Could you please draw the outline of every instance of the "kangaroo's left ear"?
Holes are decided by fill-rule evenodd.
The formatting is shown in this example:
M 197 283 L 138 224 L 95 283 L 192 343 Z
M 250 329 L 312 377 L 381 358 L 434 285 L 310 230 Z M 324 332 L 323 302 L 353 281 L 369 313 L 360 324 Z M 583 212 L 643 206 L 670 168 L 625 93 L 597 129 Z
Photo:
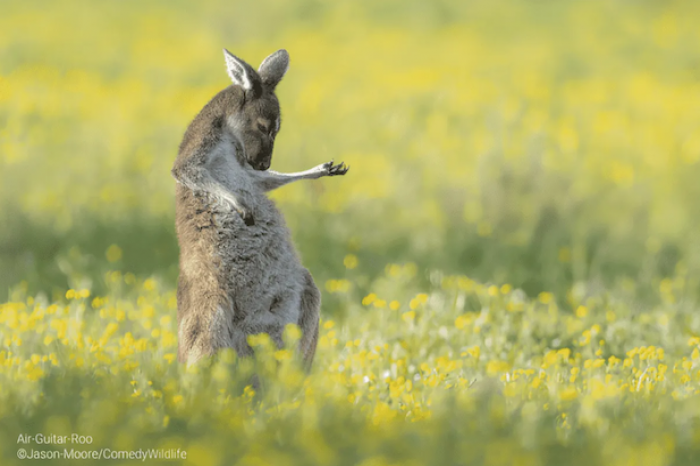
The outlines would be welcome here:
M 227 70 L 230 77 L 234 84 L 240 86 L 246 91 L 250 91 L 254 86 L 254 82 L 256 79 L 255 72 L 251 66 L 228 51 L 224 48 L 223 52 L 225 57 Z
M 277 51 L 265 58 L 258 69 L 258 73 L 264 85 L 271 89 L 274 89 L 284 76 L 289 67 L 289 55 L 286 50 L 282 49 Z

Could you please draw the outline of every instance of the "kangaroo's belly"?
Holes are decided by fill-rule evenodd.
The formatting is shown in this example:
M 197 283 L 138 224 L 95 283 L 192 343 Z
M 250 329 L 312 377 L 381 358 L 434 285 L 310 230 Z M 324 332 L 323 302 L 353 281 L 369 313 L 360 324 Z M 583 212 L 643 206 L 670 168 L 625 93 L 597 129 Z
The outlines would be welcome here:
M 287 228 L 281 215 L 271 202 L 265 208 L 253 213 L 254 225 L 247 225 L 237 213 L 215 213 L 215 222 L 218 239 L 214 252 L 220 259 L 221 268 L 219 275 L 223 289 L 227 290 L 233 320 L 248 333 L 268 333 L 274 336 L 279 334 L 287 323 L 298 323 L 300 315 L 300 300 L 304 285 L 304 270 L 292 245 Z

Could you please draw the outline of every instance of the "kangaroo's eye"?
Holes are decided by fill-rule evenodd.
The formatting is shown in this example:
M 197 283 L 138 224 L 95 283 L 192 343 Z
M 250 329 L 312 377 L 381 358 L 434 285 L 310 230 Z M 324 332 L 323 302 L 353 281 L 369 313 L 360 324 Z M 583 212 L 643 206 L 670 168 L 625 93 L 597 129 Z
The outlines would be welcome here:
M 258 123 L 257 125 L 257 129 L 265 134 L 268 134 L 270 131 L 269 126 L 261 123 Z

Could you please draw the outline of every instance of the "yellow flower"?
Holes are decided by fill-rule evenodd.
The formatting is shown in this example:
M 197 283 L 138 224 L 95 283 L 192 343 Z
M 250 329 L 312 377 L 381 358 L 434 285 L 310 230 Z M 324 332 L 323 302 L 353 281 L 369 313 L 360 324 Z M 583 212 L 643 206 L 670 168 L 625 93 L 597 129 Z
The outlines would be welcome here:
M 457 329 L 462 329 L 468 325 L 470 323 L 471 319 L 466 315 L 459 315 L 455 320 L 454 324 Z
M 285 350 L 279 350 L 274 353 L 274 356 L 277 361 L 287 361 L 292 359 L 293 353 L 289 350 L 283 349 Z
M 486 369 L 487 374 L 492 377 L 510 370 L 510 364 L 505 361 L 494 360 L 490 360 L 487 364 Z
M 113 263 L 119 261 L 122 257 L 122 251 L 121 249 L 118 245 L 114 244 L 107 249 L 105 254 L 107 259 L 110 263 Z
M 353 254 L 350 254 L 346 255 L 343 261 L 344 266 L 348 269 L 353 269 L 357 267 L 358 263 L 358 257 Z
M 362 301 L 363 306 L 367 306 L 371 304 L 377 299 L 377 295 L 374 293 L 370 293 L 370 294 L 364 297 Z
M 578 392 L 575 387 L 568 387 L 564 389 L 564 390 L 560 392 L 559 397 L 561 400 L 566 401 L 570 401 L 576 399 L 578 396 Z

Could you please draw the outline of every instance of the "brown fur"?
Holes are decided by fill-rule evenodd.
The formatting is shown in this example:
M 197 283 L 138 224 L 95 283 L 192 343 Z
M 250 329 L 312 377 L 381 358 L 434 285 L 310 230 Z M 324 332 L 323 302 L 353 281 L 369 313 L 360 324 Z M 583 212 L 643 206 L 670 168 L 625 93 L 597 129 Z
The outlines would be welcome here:
M 323 164 L 308 171 L 290 175 L 269 171 L 275 136 L 279 130 L 279 104 L 273 90 L 289 66 L 286 51 L 278 51 L 263 62 L 260 76 L 245 63 L 232 56 L 234 69 L 228 72 L 248 86 L 233 85 L 218 93 L 198 114 L 185 132 L 172 172 L 178 183 L 176 190 L 176 225 L 180 249 L 180 272 L 177 295 L 179 336 L 178 359 L 182 362 L 190 362 L 215 353 L 219 348 L 232 347 L 241 356 L 251 355 L 252 351 L 247 342 L 247 335 L 266 332 L 280 345 L 283 328 L 288 323 L 298 324 L 302 331 L 300 350 L 308 369 L 313 359 L 318 337 L 320 293 L 308 271 L 299 262 L 283 217 L 264 193 L 297 179 L 314 179 L 323 176 L 343 175 L 348 171 L 343 165 Z

